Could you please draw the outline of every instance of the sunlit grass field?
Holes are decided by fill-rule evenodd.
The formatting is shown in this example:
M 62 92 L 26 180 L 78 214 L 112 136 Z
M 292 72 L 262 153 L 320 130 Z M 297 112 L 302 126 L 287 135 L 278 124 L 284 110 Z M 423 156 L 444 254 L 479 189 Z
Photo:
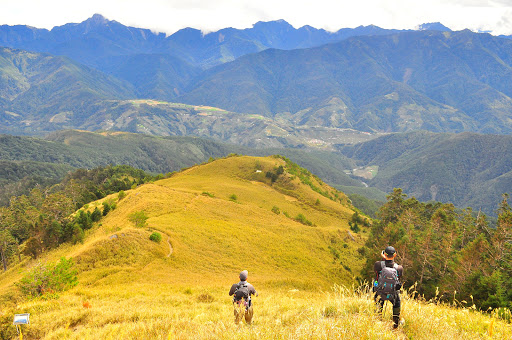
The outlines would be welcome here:
M 354 211 L 345 196 L 312 177 L 310 182 L 321 191 L 337 198 L 333 200 L 320 194 L 295 176 L 285 172 L 273 185 L 265 174 L 286 163 L 280 158 L 230 157 L 182 171 L 169 178 L 128 191 L 123 198 L 116 194 L 104 199 L 116 202 L 118 206 L 87 232 L 84 244 L 64 244 L 35 261 L 27 258 L 0 276 L 0 339 L 12 339 L 17 336 L 12 321 L 15 313 L 30 313 L 31 324 L 23 327 L 24 339 L 486 339 L 511 339 L 511 326 L 470 309 L 459 309 L 404 298 L 402 314 L 406 322 L 397 332 L 391 329 L 391 307 L 385 308 L 385 316 L 376 314 L 371 294 L 351 288 L 364 262 L 357 250 L 366 238 L 367 230 L 349 234 L 348 222 Z M 38 262 L 55 262 L 62 256 L 74 259 L 79 285 L 66 292 L 32 299 L 22 296 L 14 284 Z M 255 315 L 252 325 L 235 325 L 229 289 L 243 269 L 249 270 L 249 280 L 260 293 L 254 300 Z M 141 211 L 148 217 L 144 227 L 136 227 L 129 216 Z M 150 241 L 149 236 L 155 231 L 162 234 L 161 243 Z M 295 217 L 303 214 L 312 225 L 301 224 Z M 101 208 L 101 202 L 93 202 L 83 209 Z
M 462 309 L 404 298 L 402 315 L 406 323 L 397 330 L 392 330 L 391 306 L 386 307 L 383 315 L 377 314 L 370 294 L 346 289 L 336 286 L 326 291 L 309 291 L 259 288 L 259 297 L 253 299 L 255 312 L 252 325 L 240 324 L 235 326 L 231 301 L 227 293 L 228 287 L 208 286 L 191 286 L 130 284 L 113 287 L 77 288 L 55 300 L 35 300 L 20 304 L 16 310 L 31 313 L 31 324 L 24 327 L 25 339 L 510 339 L 512 335 L 511 325 L 469 309 Z

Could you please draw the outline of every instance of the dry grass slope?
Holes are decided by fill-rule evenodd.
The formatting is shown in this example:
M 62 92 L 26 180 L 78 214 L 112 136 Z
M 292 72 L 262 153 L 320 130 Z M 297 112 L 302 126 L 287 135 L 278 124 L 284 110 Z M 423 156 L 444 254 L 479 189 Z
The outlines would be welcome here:
M 350 285 L 363 263 L 356 250 L 364 240 L 364 233 L 356 236 L 353 242 L 347 234 L 349 219 L 353 212 L 345 196 L 312 177 L 310 184 L 337 199 L 332 201 L 286 171 L 272 184 L 266 173 L 286 164 L 281 158 L 229 157 L 183 171 L 169 178 L 128 191 L 120 201 L 117 194 L 104 199 L 118 200 L 117 207 L 88 232 L 84 244 L 65 245 L 45 255 L 42 261 L 56 261 L 60 256 L 73 257 L 79 272 L 79 285 L 56 299 L 25 300 L 12 285 L 36 262 L 28 260 L 0 276 L 1 295 L 0 324 L 3 329 L 0 338 L 11 339 L 15 334 L 11 319 L 14 313 L 31 313 L 31 325 L 25 327 L 25 339 L 340 339 L 432 339 L 480 339 L 492 333 L 492 338 L 511 338 L 510 325 L 494 322 L 488 317 L 474 311 L 457 309 L 405 299 L 404 307 L 405 326 L 395 333 L 391 331 L 390 315 L 380 317 L 375 313 L 370 294 L 349 291 L 336 285 Z M 255 317 L 253 326 L 234 326 L 231 303 L 227 291 L 241 269 L 249 269 L 249 280 L 261 293 L 255 300 Z M 141 211 L 148 217 L 145 227 L 136 228 L 129 216 Z M 163 234 L 161 243 L 149 241 L 149 236 L 154 230 Z M 293 218 L 301 213 L 315 225 L 309 226 L 298 222 Z M 102 203 L 96 202 L 89 205 L 90 210 Z M 279 208 L 279 215 L 272 211 L 275 206 Z M 173 251 L 170 257 L 168 240 Z

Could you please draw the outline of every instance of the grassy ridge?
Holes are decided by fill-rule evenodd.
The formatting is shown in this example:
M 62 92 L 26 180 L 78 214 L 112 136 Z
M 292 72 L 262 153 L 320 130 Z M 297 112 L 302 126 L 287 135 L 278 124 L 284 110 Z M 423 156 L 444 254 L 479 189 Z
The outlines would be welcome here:
M 60 256 L 72 256 L 76 261 L 81 283 L 88 285 L 96 285 L 126 282 L 187 283 L 209 280 L 216 282 L 246 268 L 256 274 L 256 282 L 280 286 L 284 284 L 294 287 L 309 288 L 328 288 L 336 277 L 339 283 L 350 283 L 364 263 L 355 250 L 364 243 L 364 236 L 353 235 L 356 241 L 351 240 L 347 233 L 349 220 L 353 211 L 345 195 L 312 178 L 315 186 L 339 196 L 335 201 L 321 195 L 285 171 L 272 185 L 265 173 L 287 163 L 281 158 L 231 157 L 188 169 L 169 178 L 128 191 L 123 199 L 117 202 L 117 208 L 101 220 L 101 224 L 88 231 L 84 245 L 63 245 L 42 260 L 56 261 Z M 0 279 L 0 286 L 5 288 L 19 277 L 19 268 L 13 267 Z M 130 216 L 138 211 L 148 216 L 147 228 L 135 228 Z M 155 230 L 163 233 L 164 239 L 159 245 L 149 241 L 150 232 Z M 301 214 L 314 225 L 309 227 L 296 219 Z M 102 205 L 99 200 L 88 205 L 90 210 Z M 172 257 L 164 256 L 169 252 L 167 238 L 172 246 Z M 340 258 L 352 258 L 349 264 L 342 264 Z M 119 200 L 116 193 L 103 200 Z M 275 206 L 279 209 L 279 215 L 272 211 Z
M 347 221 L 353 213 L 345 195 L 329 187 L 313 176 L 306 180 L 289 172 L 289 164 L 280 157 L 230 157 L 187 169 L 168 178 L 127 191 L 125 197 L 114 194 L 104 199 L 117 201 L 117 207 L 87 232 L 84 244 L 65 244 L 46 254 L 40 261 L 55 261 L 62 256 L 74 258 L 80 284 L 56 299 L 44 297 L 26 301 L 12 284 L 36 263 L 27 259 L 0 275 L 0 308 L 1 338 L 10 339 L 16 335 L 11 321 L 13 313 L 31 313 L 31 324 L 24 328 L 27 338 L 70 339 L 238 339 L 242 336 L 249 339 L 405 339 L 455 338 L 478 339 L 492 333 L 495 338 L 507 338 L 512 332 L 510 326 L 469 309 L 459 310 L 433 303 L 422 303 L 406 298 L 403 303 L 403 313 L 406 323 L 398 332 L 392 332 L 389 311 L 382 317 L 376 315 L 370 293 L 339 288 L 338 284 L 352 285 L 354 273 L 358 272 L 364 263 L 357 251 L 366 237 L 364 232 L 349 240 Z M 249 279 L 261 294 L 254 299 L 256 312 L 253 327 L 234 326 L 228 289 L 242 268 L 249 270 Z M 146 228 L 136 228 L 130 218 L 133 213 L 142 211 L 148 216 Z M 148 237 L 154 230 L 164 235 L 161 243 L 151 242 Z M 274 181 L 265 174 L 278 170 L 281 165 L 285 171 Z M 296 221 L 297 214 L 305 215 L 314 225 L 308 226 Z M 99 200 L 86 206 L 91 210 L 102 204 Z M 331 199 L 314 191 L 312 187 L 332 195 Z M 307 177 L 305 170 L 296 168 L 292 171 Z

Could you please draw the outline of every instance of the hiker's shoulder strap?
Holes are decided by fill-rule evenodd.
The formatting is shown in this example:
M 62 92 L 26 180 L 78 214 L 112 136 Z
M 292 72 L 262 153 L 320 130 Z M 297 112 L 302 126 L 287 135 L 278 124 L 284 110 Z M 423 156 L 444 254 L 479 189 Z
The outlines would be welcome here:
M 394 263 L 393 268 L 396 270 L 398 270 L 398 264 L 396 263 Z
M 381 261 L 381 270 L 385 268 L 385 261 Z

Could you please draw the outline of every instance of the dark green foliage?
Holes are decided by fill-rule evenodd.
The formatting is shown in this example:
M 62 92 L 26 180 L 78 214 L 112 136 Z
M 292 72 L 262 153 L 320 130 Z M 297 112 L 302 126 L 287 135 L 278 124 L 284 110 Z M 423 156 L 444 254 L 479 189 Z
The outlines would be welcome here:
M 350 221 L 348 222 L 350 229 L 356 233 L 358 233 L 361 229 L 359 228 L 363 227 L 367 227 L 366 228 L 371 226 L 370 221 L 366 218 L 362 216 L 356 211 L 352 216 Z
M 83 229 L 83 230 L 87 230 L 91 228 L 93 223 L 91 216 L 91 212 L 87 211 L 80 210 L 75 218 L 75 223 Z
M 7 226 L 8 225 L 2 225 L 2 220 L 1 218 L 2 214 L 0 211 L 0 259 L 2 267 L 5 272 L 9 263 L 10 258 L 11 258 L 19 252 L 18 245 L 15 238 L 13 237 L 11 232 Z
M 150 240 L 158 243 L 161 242 L 162 237 L 160 233 L 156 232 L 153 232 L 150 236 L 149 238 Z
M 102 211 L 103 216 L 105 216 L 109 213 L 111 209 L 111 205 L 107 202 L 104 202 L 102 203 L 103 207 L 103 213 Z
M 34 297 L 43 295 L 49 293 L 61 292 L 69 289 L 77 285 L 78 281 L 76 276 L 77 272 L 73 269 L 74 263 L 72 259 L 67 260 L 66 258 L 62 257 L 58 263 L 52 263 L 44 264 L 40 263 L 31 271 L 24 276 L 17 285 L 23 294 L 29 297 Z
M 104 214 L 115 208 L 115 202 L 109 200 L 103 201 L 103 211 L 97 206 L 92 212 L 84 208 L 79 210 L 74 217 L 71 217 L 76 208 L 111 193 L 120 188 L 129 188 L 134 182 L 143 183 L 153 178 L 143 171 L 126 166 L 109 166 L 90 170 L 78 170 L 67 175 L 64 181 L 43 191 L 38 188 L 31 190 L 29 194 L 11 198 L 9 206 L 0 210 L 0 231 L 4 230 L 15 242 L 7 241 L 7 246 L 0 246 L 0 255 L 2 255 L 2 263 L 14 262 L 21 259 L 17 245 L 25 242 L 24 254 L 36 258 L 46 251 L 55 247 L 64 242 L 83 242 L 84 232 L 92 227 L 94 222 L 98 222 Z M 0 241 L 5 238 L 0 232 Z
M 277 206 L 273 206 L 271 210 L 272 212 L 278 215 L 280 214 L 280 210 Z
M 282 175 L 284 172 L 284 168 L 281 164 L 280 166 L 276 168 L 271 171 L 267 171 L 265 175 L 265 177 L 270 179 L 272 185 L 275 181 L 276 182 L 280 175 Z
M 95 207 L 95 208 L 92 214 L 91 213 L 91 218 L 92 222 L 98 222 L 101 218 L 102 216 L 102 212 L 97 208 L 99 207 Z
M 229 199 L 234 202 L 238 201 L 237 200 L 237 195 L 233 194 L 229 196 Z

